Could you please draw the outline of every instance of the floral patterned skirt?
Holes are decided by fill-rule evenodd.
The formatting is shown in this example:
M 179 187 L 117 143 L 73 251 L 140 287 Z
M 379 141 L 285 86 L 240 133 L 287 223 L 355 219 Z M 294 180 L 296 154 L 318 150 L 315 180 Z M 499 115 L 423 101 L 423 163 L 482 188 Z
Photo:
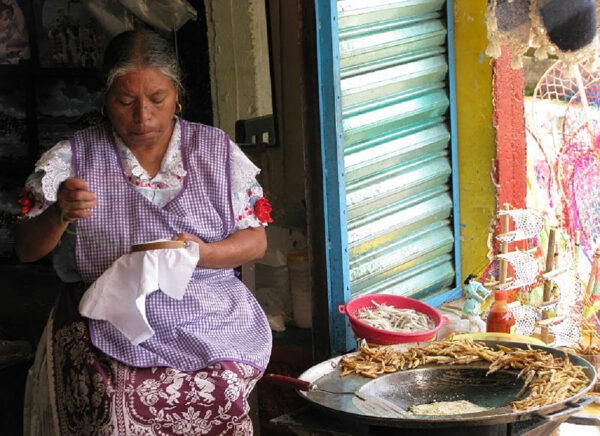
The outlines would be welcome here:
M 259 370 L 247 364 L 230 361 L 222 361 L 195 372 L 184 372 L 166 367 L 136 368 L 125 365 L 101 352 L 91 344 L 86 321 L 79 316 L 74 292 L 62 291 L 49 320 L 28 381 L 25 410 L 25 434 L 100 435 L 253 435 L 247 399 L 254 386 L 262 374 Z M 48 401 L 44 402 L 43 389 L 47 385 Z

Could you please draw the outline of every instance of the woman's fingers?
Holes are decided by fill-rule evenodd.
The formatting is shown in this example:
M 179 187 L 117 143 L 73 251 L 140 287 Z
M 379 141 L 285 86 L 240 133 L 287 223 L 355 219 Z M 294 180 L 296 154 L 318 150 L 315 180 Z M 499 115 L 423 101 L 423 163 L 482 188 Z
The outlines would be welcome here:
M 68 207 L 61 210 L 61 220 L 66 223 L 68 223 L 78 219 L 91 217 L 93 213 L 90 209 L 73 209 Z
M 86 180 L 75 178 L 68 178 L 63 182 L 62 182 L 59 189 L 62 188 L 69 190 L 80 190 L 89 191 L 89 186 Z
M 70 191 L 58 199 L 65 203 L 96 203 L 96 197 L 94 193 L 87 191 Z
M 179 233 L 173 236 L 172 240 L 187 241 L 192 241 L 198 243 L 198 249 L 199 259 L 198 266 L 202 266 L 202 262 L 209 258 L 212 252 L 211 244 L 205 242 L 196 236 L 188 233 Z
M 96 200 L 92 200 L 90 201 L 72 201 L 64 202 L 63 206 L 60 208 L 63 210 L 69 209 L 70 210 L 84 210 L 91 209 L 97 205 L 97 204 Z
M 95 194 L 89 191 L 88 183 L 85 180 L 73 178 L 68 178 L 60 186 L 57 195 L 57 202 L 61 215 L 61 220 L 67 223 L 77 219 L 90 217 L 92 213 L 91 209 L 97 205 Z
M 172 240 L 189 241 L 199 242 L 198 243 L 202 242 L 197 236 L 187 233 L 179 233 L 172 238 Z

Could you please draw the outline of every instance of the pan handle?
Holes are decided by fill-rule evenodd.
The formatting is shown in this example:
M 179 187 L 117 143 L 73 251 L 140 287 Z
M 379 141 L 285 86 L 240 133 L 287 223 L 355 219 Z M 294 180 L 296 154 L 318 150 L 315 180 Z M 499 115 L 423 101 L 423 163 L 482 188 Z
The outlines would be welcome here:
M 592 426 L 596 426 L 600 427 L 600 418 L 592 415 L 581 415 L 575 416 L 575 415 L 568 418 L 567 422 L 572 424 Z M 581 401 L 581 405 L 585 406 L 589 404 L 598 402 L 598 397 L 585 396 Z
M 345 315 L 347 314 L 345 304 L 342 304 L 338 306 L 338 310 L 340 314 L 344 314 Z
M 596 401 L 596 399 L 592 397 L 585 397 L 577 402 L 570 401 L 566 403 L 566 407 L 556 412 L 548 414 L 536 413 L 536 415 L 546 420 L 553 421 L 565 416 L 565 415 L 570 416 L 583 410 L 584 406 Z
M 291 386 L 302 391 L 309 391 L 311 388 L 311 383 L 306 381 L 284 375 L 274 374 L 269 373 L 265 375 L 265 380 L 278 383 L 290 385 Z

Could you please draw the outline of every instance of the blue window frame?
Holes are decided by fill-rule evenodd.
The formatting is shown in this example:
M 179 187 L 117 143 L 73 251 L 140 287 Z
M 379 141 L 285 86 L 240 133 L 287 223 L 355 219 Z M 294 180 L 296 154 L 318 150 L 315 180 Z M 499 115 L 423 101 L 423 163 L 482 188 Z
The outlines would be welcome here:
M 453 2 L 440 0 L 400 1 L 316 0 L 317 48 L 323 177 L 330 338 L 334 355 L 352 349 L 355 343 L 345 316 L 338 313 L 338 307 L 354 296 L 372 293 L 393 293 L 417 298 L 435 306 L 460 296 L 460 254 L 454 61 Z

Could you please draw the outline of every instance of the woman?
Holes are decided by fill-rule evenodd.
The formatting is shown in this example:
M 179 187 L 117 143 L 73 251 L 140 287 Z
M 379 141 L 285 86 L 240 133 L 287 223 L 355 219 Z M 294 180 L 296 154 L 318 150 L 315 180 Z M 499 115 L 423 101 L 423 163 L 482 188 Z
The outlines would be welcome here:
M 77 282 L 61 292 L 49 319 L 27 385 L 25 434 L 120 434 L 151 435 L 174 434 L 252 434 L 247 397 L 268 363 L 271 347 L 271 335 L 266 318 L 253 296 L 234 275 L 231 268 L 262 257 L 267 245 L 263 226 L 268 222 L 270 209 L 255 179 L 258 170 L 221 130 L 179 119 L 180 73 L 169 44 L 151 31 L 129 31 L 115 37 L 106 48 L 104 66 L 106 81 L 105 106 L 110 123 L 77 132 L 69 143 L 61 142 L 41 158 L 28 182 L 23 203 L 30 218 L 20 222 L 17 234 L 17 254 L 22 261 L 34 261 L 56 249 L 54 264 L 62 281 Z M 83 319 L 76 308 L 82 292 L 134 244 L 164 238 L 198 243 L 200 260 L 180 302 L 158 291 L 147 296 L 146 315 L 155 335 L 136 346 L 108 321 Z M 49 393 L 46 401 L 39 391 Z

